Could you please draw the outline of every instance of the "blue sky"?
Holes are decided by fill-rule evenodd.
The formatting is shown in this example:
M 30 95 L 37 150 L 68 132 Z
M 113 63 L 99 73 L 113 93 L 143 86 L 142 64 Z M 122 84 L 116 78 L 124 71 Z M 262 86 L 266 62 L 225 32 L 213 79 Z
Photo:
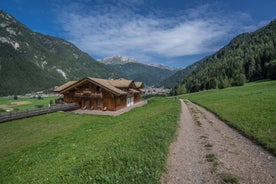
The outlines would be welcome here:
M 185 67 L 214 52 L 228 43 L 229 41 L 240 33 L 253 31 L 267 24 L 272 20 L 276 18 L 276 0 L 195 0 L 197 1 L 187 0 L 38 0 L 2 0 L 0 3 L 0 8 L 13 16 L 28 27 L 34 31 L 63 38 L 73 43 L 82 50 L 90 54 L 93 58 L 98 59 L 115 55 L 125 56 L 133 58 L 145 63 L 160 63 L 170 66 L 181 67 Z

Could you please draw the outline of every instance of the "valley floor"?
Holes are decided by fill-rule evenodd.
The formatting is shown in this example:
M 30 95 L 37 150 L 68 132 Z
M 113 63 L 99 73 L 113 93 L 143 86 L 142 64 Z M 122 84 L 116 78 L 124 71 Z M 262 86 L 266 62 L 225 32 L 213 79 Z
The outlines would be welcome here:
M 257 183 L 276 183 L 276 158 L 262 148 L 243 136 L 235 130 L 234 130 L 227 125 L 210 112 L 189 101 L 181 101 L 182 110 L 177 139 L 171 144 L 168 160 L 168 165 L 167 172 L 163 174 L 161 183 L 178 184 L 214 183 L 246 183 L 250 184 Z

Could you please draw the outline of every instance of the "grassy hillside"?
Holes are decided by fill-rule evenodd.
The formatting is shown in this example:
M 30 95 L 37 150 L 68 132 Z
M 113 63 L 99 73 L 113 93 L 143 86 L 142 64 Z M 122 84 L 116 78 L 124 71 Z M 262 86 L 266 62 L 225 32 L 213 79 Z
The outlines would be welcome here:
M 216 113 L 220 117 L 228 122 L 232 126 L 239 130 L 247 136 L 255 140 L 266 148 L 270 150 L 276 155 L 276 85 L 276 81 L 266 81 L 264 82 L 255 82 L 249 83 L 242 87 L 233 87 L 225 89 L 219 90 L 211 90 L 188 94 L 180 96 L 181 98 L 185 98 L 197 103 Z
M 1 174 L 0 183 L 158 183 L 161 175 L 165 168 L 167 155 L 170 143 L 173 139 L 176 131 L 180 110 L 180 105 L 179 100 L 175 99 L 156 98 L 149 100 L 148 105 L 133 110 L 118 117 L 114 117 L 87 115 L 79 115 L 71 113 L 54 113 L 0 124 L 0 176 Z

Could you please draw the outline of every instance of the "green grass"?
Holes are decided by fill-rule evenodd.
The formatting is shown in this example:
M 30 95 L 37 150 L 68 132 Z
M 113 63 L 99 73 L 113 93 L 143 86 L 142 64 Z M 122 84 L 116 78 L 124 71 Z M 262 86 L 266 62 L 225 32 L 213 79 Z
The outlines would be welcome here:
M 206 156 L 206 160 L 209 162 L 214 162 L 216 159 L 216 155 L 214 154 L 207 154 Z
M 228 173 L 222 173 L 221 176 L 224 182 L 226 183 L 230 183 L 234 184 L 238 183 L 238 178 L 232 174 Z
M 22 120 L 18 120 L 7 123 L 0 124 L 0 131 L 1 145 L 0 153 L 1 157 L 0 166 L 0 183 L 159 183 L 162 172 L 164 172 L 170 143 L 174 139 L 180 112 L 180 104 L 177 99 L 159 98 L 149 99 L 148 105 L 136 109 L 117 117 L 86 115 L 81 115 L 70 113 L 54 113 Z
M 9 97 L 0 97 L 0 109 L 8 110 L 11 111 L 16 110 L 20 110 L 33 109 L 37 107 L 35 106 L 43 105 L 41 106 L 47 107 L 51 100 L 52 100 L 54 103 L 55 99 L 60 98 L 57 96 L 51 96 L 47 97 L 43 97 L 43 99 L 31 98 L 26 98 L 18 97 L 17 101 L 12 98 L 14 97 L 7 98 Z
M 204 146 L 208 148 L 213 147 L 213 145 L 209 143 Z
M 207 108 L 216 114 L 221 118 L 250 138 L 256 141 L 262 145 L 276 155 L 276 85 L 276 81 L 260 81 L 256 82 L 249 83 L 244 86 L 240 87 L 234 87 L 228 88 L 221 90 L 212 90 L 204 91 L 196 93 L 186 94 L 179 97 L 181 98 L 188 99 Z

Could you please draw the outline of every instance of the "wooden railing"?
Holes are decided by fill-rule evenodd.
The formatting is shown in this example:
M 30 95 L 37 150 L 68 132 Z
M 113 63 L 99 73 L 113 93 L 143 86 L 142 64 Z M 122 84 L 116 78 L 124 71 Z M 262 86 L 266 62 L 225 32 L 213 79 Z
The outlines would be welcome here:
M 79 97 L 94 98 L 102 98 L 103 97 L 102 93 L 75 93 L 75 97 Z
M 44 114 L 49 113 L 60 111 L 65 111 L 74 110 L 79 108 L 79 105 L 75 103 L 71 103 L 69 104 L 58 104 L 54 106 L 41 108 L 27 110 L 23 110 L 11 112 L 0 113 L 0 123 L 13 120 L 30 117 Z

